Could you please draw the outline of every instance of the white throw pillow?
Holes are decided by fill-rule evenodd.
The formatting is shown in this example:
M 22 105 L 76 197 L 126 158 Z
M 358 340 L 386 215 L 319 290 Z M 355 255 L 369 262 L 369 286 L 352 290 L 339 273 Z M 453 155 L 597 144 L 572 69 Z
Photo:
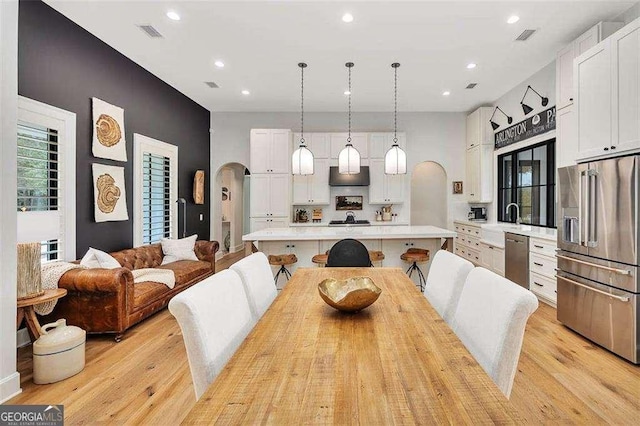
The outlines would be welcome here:
M 112 269 L 122 267 L 117 260 L 106 252 L 96 249 L 90 247 L 86 254 L 81 260 L 80 265 L 89 268 L 101 268 Z
M 180 260 L 198 260 L 198 259 L 194 251 L 195 243 L 197 238 L 197 234 L 192 235 L 192 236 L 181 239 L 171 239 L 163 238 L 161 241 L 162 248 L 164 256 L 161 264 L 163 265 Z

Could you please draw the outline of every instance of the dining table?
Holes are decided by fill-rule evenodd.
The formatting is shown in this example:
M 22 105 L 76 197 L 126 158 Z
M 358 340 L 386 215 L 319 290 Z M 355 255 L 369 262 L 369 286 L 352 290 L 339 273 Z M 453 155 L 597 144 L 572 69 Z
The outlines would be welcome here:
M 220 373 L 185 418 L 184 424 L 449 424 L 521 423 L 525 421 L 406 274 L 399 268 L 318 268 L 298 269 Z M 344 279 L 359 276 L 369 277 L 382 291 L 377 301 L 359 312 L 349 313 L 338 311 L 326 304 L 319 295 L 318 284 L 327 278 Z

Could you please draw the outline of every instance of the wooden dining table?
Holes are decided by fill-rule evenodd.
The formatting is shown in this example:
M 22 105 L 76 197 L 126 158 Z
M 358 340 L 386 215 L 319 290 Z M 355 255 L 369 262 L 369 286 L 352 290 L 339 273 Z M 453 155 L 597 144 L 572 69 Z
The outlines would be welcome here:
M 523 419 L 410 279 L 399 268 L 299 268 L 271 306 L 185 419 L 184 424 L 373 424 L 520 423 Z M 374 304 L 359 312 L 350 314 L 338 312 L 323 301 L 318 292 L 318 283 L 327 278 L 341 279 L 356 276 L 369 276 L 383 291 Z

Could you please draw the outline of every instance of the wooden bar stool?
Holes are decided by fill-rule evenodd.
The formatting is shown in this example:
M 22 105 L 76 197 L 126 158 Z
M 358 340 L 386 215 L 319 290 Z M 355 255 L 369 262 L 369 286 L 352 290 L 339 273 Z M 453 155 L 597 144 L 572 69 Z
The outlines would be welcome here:
M 373 250 L 369 250 L 369 255 L 372 266 L 374 262 L 382 262 L 385 258 L 385 254 L 381 251 Z
M 281 266 L 274 278 L 275 283 L 277 287 L 279 277 L 282 273 L 284 275 L 287 281 L 290 279 L 291 275 L 290 271 L 285 267 L 297 263 L 297 258 L 295 254 L 283 254 L 281 255 L 269 255 L 268 260 L 270 265 Z
M 328 255 L 329 251 L 327 249 L 327 252 L 323 254 L 318 254 L 313 256 L 312 259 L 312 263 L 316 264 L 320 267 L 324 267 L 326 264 L 328 259 Z
M 421 270 L 417 264 L 419 262 L 425 262 L 429 261 L 430 255 L 429 250 L 417 248 L 409 248 L 406 252 L 401 255 L 401 259 L 406 262 L 412 263 L 406 272 L 410 278 L 413 272 L 417 270 L 419 281 L 419 285 L 421 292 L 424 292 L 424 287 L 426 283 L 426 280 Z

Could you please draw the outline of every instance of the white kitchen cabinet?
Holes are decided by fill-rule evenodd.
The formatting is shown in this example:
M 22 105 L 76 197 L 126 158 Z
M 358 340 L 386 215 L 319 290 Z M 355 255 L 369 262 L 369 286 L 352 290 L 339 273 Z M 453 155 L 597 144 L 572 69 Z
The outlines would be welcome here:
M 285 217 L 278 217 L 270 218 L 262 217 L 250 218 L 250 232 L 256 232 L 264 229 L 273 228 L 285 228 L 289 226 L 289 219 Z
M 370 166 L 369 204 L 386 204 L 391 203 L 396 204 L 400 204 L 404 202 L 404 183 L 405 175 L 388 175 L 384 173 L 384 159 L 370 159 Z
M 577 117 L 578 160 L 598 156 L 606 153 L 610 150 L 612 133 L 611 128 L 612 105 L 611 68 L 611 56 L 610 39 L 607 39 L 574 60 L 574 79 L 576 86 L 575 98 Z
M 476 110 L 467 116 L 466 121 L 466 146 L 468 150 L 479 145 L 494 145 L 494 132 L 490 125 L 490 120 L 493 110 L 491 107 L 481 107 Z
M 576 158 L 579 162 L 600 157 L 624 154 L 640 150 L 640 19 L 637 19 L 574 60 L 574 80 L 576 88 L 576 111 L 578 152 Z
M 305 143 L 310 151 L 313 153 L 315 159 L 330 158 L 330 133 L 305 133 Z M 300 146 L 300 133 L 298 132 L 293 134 L 292 147 L 292 153 Z
M 251 176 L 250 209 L 250 217 L 288 217 L 290 208 L 289 198 L 290 186 L 289 188 L 290 175 L 286 174 L 273 175 L 267 174 L 259 174 Z
M 634 150 L 640 148 L 640 36 L 640 18 L 614 34 L 610 39 L 612 66 L 612 145 L 611 149 L 618 153 Z
M 557 266 L 557 260 L 555 256 L 557 245 L 554 241 L 532 238 L 530 240 L 529 267 L 529 275 L 530 289 L 539 299 L 552 306 L 556 306 L 557 300 L 557 284 L 555 274 Z
M 329 179 L 329 158 L 314 158 L 314 175 L 297 175 L 293 176 L 292 197 L 294 205 L 326 205 L 330 204 L 330 188 L 328 183 Z
M 252 129 L 250 133 L 250 164 L 249 168 L 252 174 L 269 173 L 289 173 L 291 161 L 291 132 L 287 129 Z
M 387 152 L 391 147 L 393 143 L 394 136 L 394 132 L 387 132 L 383 133 L 369 133 L 369 146 L 368 153 L 370 159 L 384 159 Z M 400 131 L 397 135 L 398 143 L 399 147 L 406 151 L 406 134 Z
M 578 150 L 575 119 L 574 104 L 557 111 L 556 116 L 556 168 L 574 165 L 576 164 L 576 154 Z
M 361 157 L 361 165 L 368 165 L 368 133 L 351 133 L 351 142 L 354 148 L 357 149 Z M 340 153 L 347 143 L 348 133 L 330 133 L 330 148 L 331 158 L 336 160 L 336 165 Z
M 624 23 L 616 22 L 599 22 L 571 43 L 557 53 L 556 58 L 556 106 L 558 111 L 574 103 L 573 64 L 574 59 L 593 47 L 622 27 Z
M 481 266 L 494 272 L 499 275 L 504 276 L 505 272 L 505 262 L 504 249 L 502 248 L 484 243 L 480 243 L 481 249 Z
M 467 201 L 474 203 L 487 203 L 492 201 L 493 193 L 493 146 L 489 145 L 478 145 L 471 148 L 466 151 L 466 183 Z

